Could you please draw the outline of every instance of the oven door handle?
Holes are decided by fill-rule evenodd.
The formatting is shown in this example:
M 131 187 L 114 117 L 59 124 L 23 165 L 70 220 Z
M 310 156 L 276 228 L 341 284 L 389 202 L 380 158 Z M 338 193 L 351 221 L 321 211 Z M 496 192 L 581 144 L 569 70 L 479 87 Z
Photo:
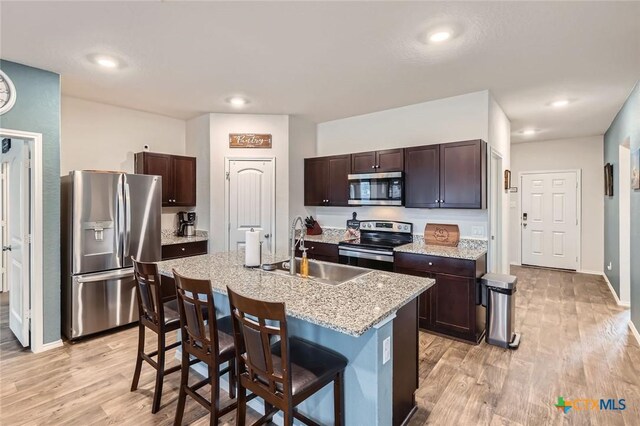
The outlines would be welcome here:
M 393 263 L 394 259 L 393 253 L 385 252 L 378 252 L 370 250 L 363 249 L 347 248 L 339 248 L 339 255 L 342 256 L 358 258 L 381 261 L 386 262 Z

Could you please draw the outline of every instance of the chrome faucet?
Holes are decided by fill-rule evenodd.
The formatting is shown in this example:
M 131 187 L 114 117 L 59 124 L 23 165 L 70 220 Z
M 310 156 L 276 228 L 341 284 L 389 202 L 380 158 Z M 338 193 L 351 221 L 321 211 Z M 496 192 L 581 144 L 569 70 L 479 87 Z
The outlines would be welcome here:
M 304 240 L 306 233 L 306 229 L 303 218 L 301 216 L 297 216 L 293 221 L 290 231 L 290 250 L 289 271 L 290 275 L 296 275 L 295 247 L 300 242 L 300 249 L 304 248 Z M 296 242 L 296 227 L 299 221 L 301 225 L 301 232 L 300 237 Z

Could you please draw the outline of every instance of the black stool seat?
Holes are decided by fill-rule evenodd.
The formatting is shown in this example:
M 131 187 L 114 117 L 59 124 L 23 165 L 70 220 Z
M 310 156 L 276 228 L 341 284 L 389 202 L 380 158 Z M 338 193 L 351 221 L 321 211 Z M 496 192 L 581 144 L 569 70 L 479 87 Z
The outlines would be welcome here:
M 329 350 L 323 347 L 294 337 L 289 337 L 289 345 L 291 368 L 291 375 L 292 393 L 293 397 L 302 392 L 311 384 L 317 385 L 319 383 L 330 383 L 335 377 L 337 373 L 345 369 L 347 365 L 348 361 L 344 356 Z M 274 372 L 278 374 L 282 374 L 281 357 L 281 344 L 278 342 L 271 346 L 272 350 Z M 283 388 L 281 383 L 277 383 L 276 388 L 282 392 Z

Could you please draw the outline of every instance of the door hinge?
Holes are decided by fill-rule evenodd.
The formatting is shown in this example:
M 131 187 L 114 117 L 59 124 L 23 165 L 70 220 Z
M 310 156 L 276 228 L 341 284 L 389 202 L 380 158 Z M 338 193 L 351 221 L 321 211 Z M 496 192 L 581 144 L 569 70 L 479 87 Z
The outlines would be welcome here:
M 31 238 L 31 234 L 27 234 L 24 239 L 27 244 L 31 244 L 32 242 Z
M 25 160 L 24 164 L 26 169 L 30 169 L 31 167 L 31 160 Z
M 230 172 L 226 172 L 226 180 L 230 180 Z
M 25 313 L 25 318 L 30 321 L 31 319 L 31 310 L 29 309 L 27 309 Z
M 228 227 L 229 232 L 231 228 L 231 224 L 229 221 L 228 226 Z

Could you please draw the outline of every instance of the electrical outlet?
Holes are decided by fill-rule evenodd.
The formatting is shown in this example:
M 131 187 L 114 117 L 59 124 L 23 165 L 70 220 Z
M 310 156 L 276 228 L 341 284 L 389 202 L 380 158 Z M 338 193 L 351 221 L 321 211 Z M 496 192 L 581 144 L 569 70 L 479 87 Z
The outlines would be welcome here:
M 472 235 L 477 237 L 481 237 L 485 235 L 485 228 L 482 226 L 472 226 Z
M 391 337 L 388 337 L 384 339 L 383 344 L 383 364 L 385 364 L 390 360 L 391 356 L 391 350 L 390 343 Z
M 612 264 L 610 261 L 609 264 L 607 266 L 607 270 L 611 271 L 612 269 Z

